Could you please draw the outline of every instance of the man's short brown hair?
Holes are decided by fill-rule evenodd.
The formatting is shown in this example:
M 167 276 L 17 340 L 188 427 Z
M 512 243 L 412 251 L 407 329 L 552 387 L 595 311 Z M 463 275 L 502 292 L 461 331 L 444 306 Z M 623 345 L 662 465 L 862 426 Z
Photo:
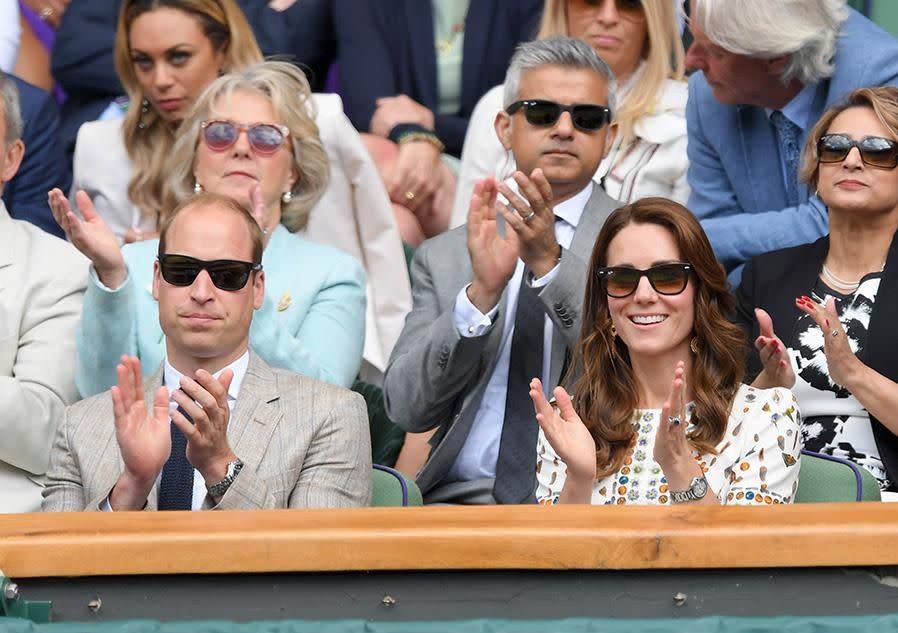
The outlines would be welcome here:
M 169 229 L 180 214 L 193 207 L 213 207 L 233 212 L 239 215 L 246 223 L 252 244 L 252 263 L 257 264 L 261 263 L 264 246 L 264 237 L 261 229 L 253 216 L 240 204 L 230 197 L 213 193 L 204 192 L 193 196 L 181 202 L 163 222 L 160 231 L 158 251 L 159 256 L 166 254 L 166 239 Z

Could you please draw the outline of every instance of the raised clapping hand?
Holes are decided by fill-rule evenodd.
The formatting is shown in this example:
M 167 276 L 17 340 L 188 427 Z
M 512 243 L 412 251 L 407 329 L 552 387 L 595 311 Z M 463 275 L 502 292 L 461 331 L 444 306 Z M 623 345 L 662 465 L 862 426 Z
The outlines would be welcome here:
M 664 473 L 671 490 L 684 490 L 688 488 L 693 478 L 702 475 L 701 468 L 695 460 L 686 436 L 686 428 L 687 424 L 685 414 L 686 397 L 685 364 L 681 360 L 676 367 L 669 395 L 662 408 L 655 441 L 653 457 Z
M 88 195 L 83 191 L 79 190 L 76 195 L 83 218 L 79 218 L 71 208 L 68 200 L 60 189 L 54 188 L 48 194 L 48 202 L 55 219 L 64 231 L 69 241 L 93 263 L 101 282 L 107 287 L 113 290 L 119 287 L 127 277 L 127 269 L 116 237 L 102 218 L 96 211 Z
M 552 189 L 540 168 L 533 170 L 530 178 L 518 170 L 513 176 L 523 197 L 513 192 L 503 182 L 498 185 L 499 190 L 508 200 L 508 205 L 498 204 L 498 208 L 507 224 L 517 236 L 520 247 L 520 257 L 537 278 L 542 277 L 554 268 L 558 261 L 560 250 L 555 234 L 555 221 Z
M 755 314 L 759 324 L 760 334 L 755 341 L 755 346 L 758 351 L 762 365 L 762 370 L 751 385 L 760 388 L 769 388 L 780 387 L 791 388 L 794 384 L 796 378 L 787 352 L 787 348 L 774 332 L 772 320 L 768 313 L 762 309 L 756 307 Z
M 550 445 L 567 467 L 567 476 L 561 498 L 565 502 L 590 504 L 593 485 L 595 481 L 597 472 L 595 443 L 590 433 L 574 409 L 570 396 L 563 387 L 556 387 L 553 393 L 558 407 L 553 407 L 545 398 L 541 381 L 535 377 L 530 384 L 530 396 L 533 402 L 537 421 Z
M 263 197 L 261 187 L 257 184 L 252 184 L 249 194 L 251 210 L 251 214 L 259 226 L 263 231 L 263 244 L 267 244 L 276 227 L 277 226 L 268 226 L 271 222 L 270 214 Z
M 196 371 L 194 378 L 182 377 L 180 384 L 181 389 L 173 392 L 172 396 L 178 404 L 191 418 L 192 422 L 179 411 L 172 411 L 171 418 L 187 439 L 186 455 L 188 460 L 200 473 L 208 485 L 212 485 L 224 479 L 228 463 L 237 459 L 228 444 L 227 431 L 230 412 L 228 404 L 228 389 L 233 378 L 233 371 L 226 369 L 217 379 L 206 370 L 201 369 Z
M 845 387 L 851 383 L 851 377 L 857 373 L 862 367 L 862 363 L 857 357 L 851 347 L 850 342 L 839 320 L 832 297 L 827 298 L 825 305 L 820 305 L 805 295 L 796 299 L 796 306 L 803 312 L 811 317 L 823 333 L 824 345 L 824 353 L 826 358 L 830 379 L 838 385 Z
M 507 229 L 505 237 L 498 234 L 496 218 L 496 201 L 498 190 L 496 181 L 492 177 L 476 182 L 469 210 L 467 226 L 467 245 L 472 264 L 474 278 L 467 292 L 469 301 L 483 313 L 487 313 L 497 304 L 502 292 L 514 273 L 519 255 L 519 240 L 515 231 Z
M 111 389 L 116 437 L 124 465 L 124 470 L 112 491 L 110 502 L 115 511 L 138 510 L 144 507 L 147 497 L 170 454 L 171 448 L 169 417 L 169 391 L 162 385 L 155 391 L 152 410 L 148 410 L 144 397 L 140 361 L 135 357 L 123 356 L 117 368 L 118 384 Z

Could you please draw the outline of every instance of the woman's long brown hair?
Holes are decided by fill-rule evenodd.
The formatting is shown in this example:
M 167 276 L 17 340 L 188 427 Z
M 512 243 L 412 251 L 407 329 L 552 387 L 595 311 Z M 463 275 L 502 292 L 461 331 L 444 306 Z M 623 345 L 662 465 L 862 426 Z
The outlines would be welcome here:
M 743 332 L 727 319 L 734 309 L 734 299 L 728 288 L 725 271 L 717 261 L 707 237 L 696 218 L 682 205 L 664 198 L 644 198 L 616 210 L 609 217 L 599 234 L 592 253 L 585 293 L 581 334 L 566 381 L 571 383 L 577 410 L 596 443 L 597 474 L 599 478 L 619 470 L 635 437 L 633 414 L 638 405 L 639 387 L 632 367 L 627 347 L 619 337 L 611 335 L 608 298 L 596 272 L 607 265 L 608 245 L 622 229 L 631 224 L 656 224 L 669 230 L 678 245 L 681 260 L 690 263 L 694 269 L 689 280 L 695 287 L 695 311 L 694 332 L 698 347 L 689 381 L 695 406 L 692 418 L 695 425 L 688 438 L 693 447 L 703 453 L 716 453 L 716 445 L 723 439 L 733 398 L 743 378 L 747 350 Z

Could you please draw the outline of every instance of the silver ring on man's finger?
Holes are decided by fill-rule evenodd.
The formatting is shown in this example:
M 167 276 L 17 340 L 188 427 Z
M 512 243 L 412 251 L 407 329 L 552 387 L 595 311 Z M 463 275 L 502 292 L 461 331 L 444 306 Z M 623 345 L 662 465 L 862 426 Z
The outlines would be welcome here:
M 668 419 L 669 424 L 673 426 L 678 426 L 681 424 L 681 420 L 680 416 L 669 416 Z
M 535 211 L 530 210 L 532 211 L 526 216 L 522 217 L 523 222 L 528 223 L 533 219 L 536 215 Z
M 830 333 L 833 338 L 837 337 L 839 335 L 839 331 L 835 329 L 833 329 Z

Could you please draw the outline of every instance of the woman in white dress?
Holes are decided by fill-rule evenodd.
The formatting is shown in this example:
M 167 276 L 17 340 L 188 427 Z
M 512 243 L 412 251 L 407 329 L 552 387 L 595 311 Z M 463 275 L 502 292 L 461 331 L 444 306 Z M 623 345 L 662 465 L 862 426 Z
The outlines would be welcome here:
M 580 38 L 588 42 L 613 70 L 619 87 L 619 105 L 614 115 L 618 128 L 617 137 L 607 157 L 600 165 L 594 177 L 611 197 L 626 203 L 647 196 L 661 196 L 685 203 L 688 197 L 685 110 L 688 86 L 684 80 L 684 55 L 674 3 L 657 0 L 546 0 L 541 27 L 537 37 L 567 36 Z M 504 179 L 514 172 L 514 161 L 501 145 L 493 129 L 496 114 L 504 107 L 502 86 L 497 86 L 483 96 L 473 111 L 465 138 L 451 224 L 457 227 L 465 222 L 475 181 L 488 176 Z
M 616 210 L 606 222 L 594 246 L 584 303 L 583 328 L 569 375 L 573 397 L 562 387 L 554 389 L 555 406 L 546 399 L 540 381 L 534 378 L 530 392 L 541 428 L 537 451 L 537 498 L 540 503 L 647 504 L 689 503 L 766 505 L 792 502 L 797 488 L 801 447 L 800 413 L 789 389 L 758 389 L 742 384 L 747 348 L 742 330 L 727 320 L 735 305 L 724 272 L 696 218 L 681 204 L 661 198 L 646 198 Z

